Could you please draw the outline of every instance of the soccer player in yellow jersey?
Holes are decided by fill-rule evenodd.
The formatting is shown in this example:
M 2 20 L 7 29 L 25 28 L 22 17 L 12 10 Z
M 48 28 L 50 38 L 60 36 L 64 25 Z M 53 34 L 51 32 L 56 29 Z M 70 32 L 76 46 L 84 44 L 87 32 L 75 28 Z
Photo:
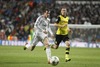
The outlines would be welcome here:
M 58 20 L 57 21 L 54 25 L 58 28 L 56 32 L 56 45 L 53 45 L 52 48 L 57 49 L 58 48 L 61 41 L 63 41 L 66 45 L 65 58 L 65 60 L 66 62 L 72 60 L 69 58 L 70 44 L 68 34 L 71 30 L 69 29 L 68 25 L 69 17 L 67 15 L 67 10 L 64 6 L 62 9 L 61 7 L 61 15 L 58 16 Z

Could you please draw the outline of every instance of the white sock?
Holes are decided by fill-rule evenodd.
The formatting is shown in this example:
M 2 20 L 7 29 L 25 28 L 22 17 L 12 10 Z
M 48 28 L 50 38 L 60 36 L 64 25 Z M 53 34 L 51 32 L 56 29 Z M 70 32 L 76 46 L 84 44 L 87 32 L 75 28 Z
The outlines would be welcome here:
M 46 53 L 48 61 L 50 61 L 51 55 L 51 48 L 49 47 L 47 48 L 46 49 Z

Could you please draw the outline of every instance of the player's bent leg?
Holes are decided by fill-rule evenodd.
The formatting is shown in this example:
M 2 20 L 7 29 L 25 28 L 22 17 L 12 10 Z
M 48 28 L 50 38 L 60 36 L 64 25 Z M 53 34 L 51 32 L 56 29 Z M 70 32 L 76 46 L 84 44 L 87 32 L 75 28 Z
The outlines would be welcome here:
M 35 37 L 32 41 L 31 44 L 33 44 L 31 48 L 31 52 L 32 51 L 34 50 L 36 46 L 39 41 L 38 38 Z
M 54 49 L 58 49 L 59 45 L 54 44 L 56 45 L 51 45 L 51 48 Z
M 53 44 L 49 46 L 53 49 L 58 49 L 59 46 L 55 44 Z M 44 50 L 46 50 L 46 47 L 44 47 Z
M 50 47 L 53 49 L 58 49 L 60 42 L 61 41 L 57 42 L 55 40 L 53 44 L 50 44 Z M 44 47 L 44 50 L 46 50 L 46 47 Z

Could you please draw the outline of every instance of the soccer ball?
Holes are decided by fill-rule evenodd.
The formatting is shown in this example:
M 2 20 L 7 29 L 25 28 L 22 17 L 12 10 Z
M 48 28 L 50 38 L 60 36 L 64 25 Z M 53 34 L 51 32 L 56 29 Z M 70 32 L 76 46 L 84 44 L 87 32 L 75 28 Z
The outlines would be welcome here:
M 58 65 L 59 61 L 59 58 L 56 56 L 52 56 L 50 60 L 50 63 L 54 66 Z

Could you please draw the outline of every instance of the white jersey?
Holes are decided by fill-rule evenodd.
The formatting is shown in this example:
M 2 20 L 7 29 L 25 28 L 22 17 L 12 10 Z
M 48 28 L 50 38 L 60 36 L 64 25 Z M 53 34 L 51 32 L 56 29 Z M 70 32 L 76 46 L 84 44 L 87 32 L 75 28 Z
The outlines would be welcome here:
M 38 17 L 34 25 L 35 30 L 35 34 L 33 39 L 32 40 L 31 44 L 36 45 L 37 45 L 37 44 L 40 40 L 42 42 L 46 36 L 47 37 L 48 37 L 48 33 L 50 33 L 52 36 L 53 34 L 50 27 L 49 22 L 51 22 L 47 19 L 49 18 L 46 18 L 42 15 Z M 47 34 L 43 32 L 44 31 L 48 32 L 47 33 Z
M 45 30 L 47 32 L 48 32 L 52 35 L 53 34 L 50 28 L 49 22 L 51 21 L 47 19 L 49 18 L 42 17 L 44 16 L 42 15 L 38 17 L 35 23 L 34 27 L 36 30 L 35 31 L 39 32 L 43 32 Z

